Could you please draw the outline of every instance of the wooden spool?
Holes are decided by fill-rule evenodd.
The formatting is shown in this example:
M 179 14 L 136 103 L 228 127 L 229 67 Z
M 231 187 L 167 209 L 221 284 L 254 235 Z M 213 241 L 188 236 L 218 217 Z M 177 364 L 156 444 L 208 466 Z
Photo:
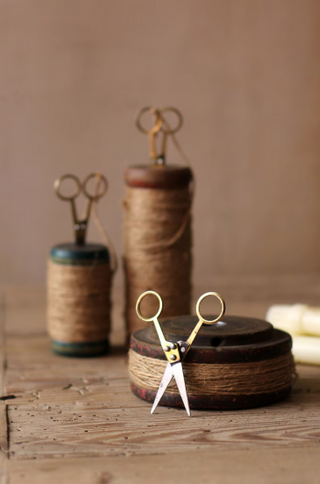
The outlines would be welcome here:
M 284 332 L 273 328 L 270 323 L 258 319 L 230 316 L 224 317 L 223 321 L 211 326 L 203 325 L 183 364 L 191 363 L 195 365 L 199 364 L 216 365 L 226 365 L 250 363 L 256 363 L 258 368 L 260 363 L 287 355 L 291 358 L 291 351 L 292 341 L 290 335 Z M 292 359 L 292 365 L 288 370 L 290 383 L 279 391 L 250 394 L 235 394 L 219 395 L 215 394 L 207 395 L 192 395 L 188 394 L 190 407 L 194 409 L 241 409 L 262 406 L 277 402 L 288 396 L 291 389 L 292 371 L 294 367 Z M 164 352 L 160 345 L 156 331 L 153 326 L 135 332 L 132 336 L 130 344 L 131 351 L 148 358 L 160 360 L 165 360 Z M 178 341 L 187 339 L 198 320 L 196 316 L 184 316 L 165 320 L 162 324 L 163 331 L 167 340 Z M 131 388 L 134 394 L 149 402 L 153 402 L 157 392 L 137 385 L 131 380 Z M 175 393 L 165 393 L 160 403 L 162 405 L 176 407 L 184 407 L 177 390 Z M 215 316 L 204 316 L 210 320 Z
M 48 328 L 50 336 L 52 349 L 54 352 L 64 356 L 70 356 L 85 357 L 101 355 L 107 353 L 109 349 L 110 311 L 110 303 L 108 296 L 106 295 L 101 309 L 105 314 L 105 323 L 101 329 L 101 337 L 93 341 L 88 337 L 84 336 L 79 339 L 73 336 L 73 329 L 68 320 L 68 315 L 60 312 L 60 323 L 65 326 L 69 325 L 70 331 L 62 341 L 59 336 L 59 332 L 50 323 L 50 315 L 51 307 L 56 303 L 56 299 L 52 294 L 49 277 L 48 284 Z M 98 289 L 103 294 L 107 294 L 110 292 L 110 256 L 108 248 L 101 244 L 97 244 L 87 243 L 83 245 L 78 245 L 74 243 L 65 243 L 56 245 L 51 250 L 50 259 L 50 263 L 56 264 L 62 267 L 67 266 L 88 268 L 93 270 L 98 266 L 104 266 L 106 270 L 106 276 L 103 283 L 106 286 Z M 86 281 L 78 293 L 71 294 L 71 287 L 69 296 L 75 305 L 86 305 L 86 298 L 93 300 L 96 296 L 98 301 L 97 305 L 102 303 L 100 294 L 87 294 L 88 290 L 85 285 Z M 87 326 L 94 324 L 94 320 L 90 320 Z
M 137 165 L 129 167 L 125 170 L 125 174 L 124 176 L 127 186 L 135 188 L 139 188 L 170 189 L 186 188 L 190 183 L 192 179 L 192 170 L 188 167 L 169 165 L 158 165 L 154 164 L 152 165 Z
M 170 291 L 170 301 L 165 294 L 163 287 L 163 275 L 160 283 L 159 271 L 155 270 L 151 277 L 145 278 L 145 266 L 139 262 L 140 258 L 146 254 L 147 250 L 134 243 L 130 235 L 129 228 L 132 223 L 130 217 L 130 207 L 124 200 L 125 212 L 125 248 L 124 263 L 126 286 L 126 309 L 125 313 L 128 336 L 138 329 L 146 326 L 136 315 L 134 309 L 136 301 L 140 294 L 148 289 L 152 289 L 164 295 L 164 317 L 190 313 L 192 260 L 191 247 L 192 236 L 191 231 L 191 224 L 189 220 L 184 231 L 174 244 L 163 249 L 157 249 L 149 260 L 152 264 L 156 256 L 161 259 L 161 268 L 163 273 L 167 273 L 171 282 Z M 148 193 L 152 190 L 164 192 L 175 191 L 185 191 L 184 201 L 187 205 L 190 201 L 190 194 L 188 189 L 193 178 L 191 168 L 181 166 L 152 164 L 154 165 L 140 165 L 128 167 L 125 171 L 124 176 L 127 187 L 127 200 L 128 196 L 128 191 L 137 189 L 145 199 L 145 205 L 149 204 Z M 177 225 L 169 237 L 173 237 L 183 225 L 184 218 L 189 214 L 186 207 L 186 213 L 181 213 L 181 219 L 177 219 Z M 146 226 L 151 221 L 144 219 L 142 214 L 140 220 L 136 220 L 135 224 L 144 224 L 144 235 L 147 231 Z M 181 271 L 172 272 L 172 258 Z M 155 212 L 153 224 L 162 223 L 158 220 L 159 215 Z M 166 235 L 161 239 L 161 233 L 158 242 L 165 244 L 167 240 Z M 151 228 L 146 237 L 153 233 Z

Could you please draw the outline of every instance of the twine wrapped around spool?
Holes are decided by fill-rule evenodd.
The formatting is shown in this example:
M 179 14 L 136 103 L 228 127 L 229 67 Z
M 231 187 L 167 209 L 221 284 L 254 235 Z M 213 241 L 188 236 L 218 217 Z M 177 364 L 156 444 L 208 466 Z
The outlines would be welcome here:
M 238 409 L 265 405 L 279 401 L 289 395 L 295 374 L 295 367 L 291 349 L 291 337 L 286 333 L 275 329 L 267 322 L 249 318 L 231 317 L 224 317 L 223 322 L 212 326 L 203 326 L 187 356 L 183 364 L 183 368 L 190 407 L 196 409 Z M 129 357 L 129 368 L 132 392 L 143 399 L 153 402 L 167 364 L 163 351 L 160 345 L 154 327 L 150 327 L 136 332 L 131 338 Z M 167 341 L 185 340 L 197 321 L 196 317 L 188 316 L 187 317 L 173 318 L 162 323 L 162 327 Z M 172 380 L 159 405 L 179 407 L 183 406 L 176 383 Z M 205 317 L 212 320 L 212 316 Z
M 126 284 L 126 320 L 130 334 L 144 325 L 135 313 L 135 303 L 140 294 L 146 290 L 151 289 L 161 293 L 164 303 L 164 317 L 172 316 L 190 313 L 192 260 L 191 245 L 190 195 L 188 187 L 173 189 L 139 188 L 128 186 L 126 190 L 125 209 L 125 257 L 124 261 Z M 145 302 L 150 305 L 146 312 L 154 310 L 155 301 L 151 299 Z M 177 234 L 180 228 L 181 233 Z
M 126 191 L 124 203 L 124 234 L 125 250 L 124 261 L 126 296 L 125 318 L 129 334 L 146 325 L 137 317 L 135 310 L 135 303 L 140 294 L 151 289 L 161 294 L 164 302 L 163 316 L 167 317 L 190 313 L 192 257 L 191 209 L 193 197 L 193 175 L 190 167 L 168 165 L 164 164 L 165 150 L 159 155 L 155 154 L 154 138 L 160 128 L 164 129 L 164 140 L 169 133 L 181 153 L 181 149 L 173 135 L 175 131 L 170 129 L 159 110 L 155 110 L 156 120 L 155 128 L 149 132 L 151 143 L 151 154 L 154 164 L 131 166 L 125 172 Z M 156 302 L 150 298 L 145 304 L 145 313 L 152 312 L 155 308 Z M 152 109 L 146 108 L 142 112 Z
M 73 356 L 90 356 L 107 353 L 109 345 L 111 301 L 110 297 L 111 289 L 111 273 L 109 253 L 105 246 L 96 244 L 87 244 L 82 248 L 76 248 L 71 244 L 61 244 L 53 248 L 48 263 L 48 277 L 47 281 L 48 295 L 47 313 L 48 319 L 48 329 L 51 340 L 52 348 L 56 353 Z

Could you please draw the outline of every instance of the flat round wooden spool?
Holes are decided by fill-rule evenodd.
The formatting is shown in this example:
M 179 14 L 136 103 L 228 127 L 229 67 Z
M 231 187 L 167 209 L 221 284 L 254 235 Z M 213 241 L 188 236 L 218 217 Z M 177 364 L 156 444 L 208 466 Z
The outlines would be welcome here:
M 99 244 L 87 243 L 83 245 L 78 245 L 74 243 L 62 243 L 54 246 L 51 250 L 50 257 L 52 261 L 58 264 L 71 265 L 79 265 L 83 266 L 101 264 L 99 263 L 105 264 L 110 262 L 110 255 L 106 246 Z
M 213 325 L 203 325 L 183 363 L 227 365 L 255 362 L 257 363 L 291 354 L 292 341 L 290 335 L 282 331 L 273 328 L 271 324 L 262 320 L 250 318 L 231 316 L 225 316 L 221 322 Z M 230 394 L 224 395 L 189 396 L 190 407 L 197 409 L 239 409 L 267 405 L 281 400 L 289 395 L 291 388 L 291 384 L 279 391 L 253 394 L 237 395 Z M 156 332 L 154 326 L 151 325 L 134 333 L 131 337 L 130 348 L 140 355 L 161 360 L 166 360 Z M 192 331 L 198 320 L 197 316 L 183 316 L 164 321 L 161 325 L 165 336 L 168 341 L 186 340 Z M 153 402 L 157 392 L 138 386 L 131 381 L 131 387 L 134 394 L 147 401 Z M 160 404 L 175 407 L 183 407 L 179 394 L 165 393 Z M 213 314 L 206 317 L 207 320 L 214 319 Z
M 192 179 L 192 172 L 190 168 L 181 166 L 169 165 L 137 165 L 126 168 L 124 176 L 125 182 L 129 187 L 163 189 L 177 189 L 187 187 Z

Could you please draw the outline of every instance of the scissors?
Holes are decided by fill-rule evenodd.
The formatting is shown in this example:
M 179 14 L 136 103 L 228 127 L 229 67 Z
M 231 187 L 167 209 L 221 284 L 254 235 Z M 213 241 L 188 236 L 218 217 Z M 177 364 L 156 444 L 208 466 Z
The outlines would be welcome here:
M 170 134 L 172 136 L 180 130 L 183 124 L 183 118 L 181 112 L 177 109 L 173 107 L 166 107 L 161 109 L 150 107 L 146 107 L 141 109 L 136 118 L 136 125 L 141 132 L 149 136 L 150 144 L 150 155 L 151 159 L 155 165 L 165 165 L 166 157 L 166 153 L 167 139 Z M 141 119 L 145 113 L 148 112 L 154 116 L 154 124 L 153 128 L 149 130 L 143 127 L 141 123 Z M 173 128 L 171 127 L 166 119 L 165 120 L 163 113 L 170 112 L 174 114 L 177 119 L 177 125 Z M 160 151 L 161 152 L 157 153 L 156 146 L 156 139 L 160 131 L 162 134 L 162 141 Z
M 225 312 L 225 303 L 222 297 L 217 292 L 209 292 L 202 295 L 198 300 L 196 306 L 196 313 L 199 320 L 195 326 L 189 337 L 186 341 L 176 341 L 178 342 L 167 341 L 164 335 L 158 319 L 162 311 L 163 305 L 160 295 L 154 291 L 145 291 L 138 299 L 136 305 L 136 311 L 139 318 L 146 322 L 153 322 L 159 338 L 161 346 L 167 359 L 167 365 L 164 373 L 150 413 L 153 414 L 167 388 L 173 377 L 174 377 L 182 400 L 188 416 L 190 416 L 190 411 L 189 404 L 184 377 L 183 373 L 182 364 L 203 324 L 211 325 L 216 323 L 221 320 Z M 210 296 L 214 296 L 221 302 L 221 310 L 219 316 L 212 320 L 208 320 L 203 317 L 200 312 L 200 306 L 203 300 Z M 142 315 L 140 307 L 142 301 L 147 295 L 152 295 L 156 296 L 159 302 L 159 308 L 157 312 L 153 317 L 147 318 Z
M 99 173 L 92 173 L 86 177 L 83 183 L 81 183 L 78 177 L 72 174 L 66 174 L 55 181 L 54 186 L 55 191 L 58 197 L 63 200 L 71 203 L 72 216 L 73 220 L 74 232 L 77 245 L 84 245 L 85 243 L 86 234 L 91 210 L 92 202 L 98 200 L 105 195 L 108 187 L 108 183 L 105 177 Z M 81 219 L 78 218 L 75 202 L 75 200 L 82 192 L 88 200 L 87 203 L 84 217 Z M 69 196 L 61 194 L 61 183 L 67 179 L 72 179 L 76 184 L 75 192 Z M 97 178 L 96 193 L 92 195 L 88 192 L 87 185 L 89 181 L 94 178 Z M 101 183 L 103 188 L 99 191 Z

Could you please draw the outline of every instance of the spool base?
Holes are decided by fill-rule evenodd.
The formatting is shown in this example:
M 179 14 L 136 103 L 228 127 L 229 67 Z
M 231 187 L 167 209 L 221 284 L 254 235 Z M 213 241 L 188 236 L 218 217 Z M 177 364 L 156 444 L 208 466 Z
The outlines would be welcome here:
M 84 358 L 88 357 L 101 356 L 107 354 L 110 349 L 109 339 L 100 341 L 96 342 L 70 343 L 60 342 L 55 340 L 51 340 L 51 345 L 52 351 L 56 354 L 63 356 L 70 357 L 79 357 Z
M 270 405 L 278 402 L 288 397 L 291 391 L 291 386 L 276 392 L 250 395 L 240 395 L 214 396 L 189 395 L 188 398 L 190 408 L 196 410 L 238 410 Z M 159 404 L 161 406 L 180 408 L 184 408 L 180 395 L 172 394 L 165 392 Z M 153 404 L 157 391 L 139 388 L 135 383 L 131 382 L 131 390 L 136 396 Z

